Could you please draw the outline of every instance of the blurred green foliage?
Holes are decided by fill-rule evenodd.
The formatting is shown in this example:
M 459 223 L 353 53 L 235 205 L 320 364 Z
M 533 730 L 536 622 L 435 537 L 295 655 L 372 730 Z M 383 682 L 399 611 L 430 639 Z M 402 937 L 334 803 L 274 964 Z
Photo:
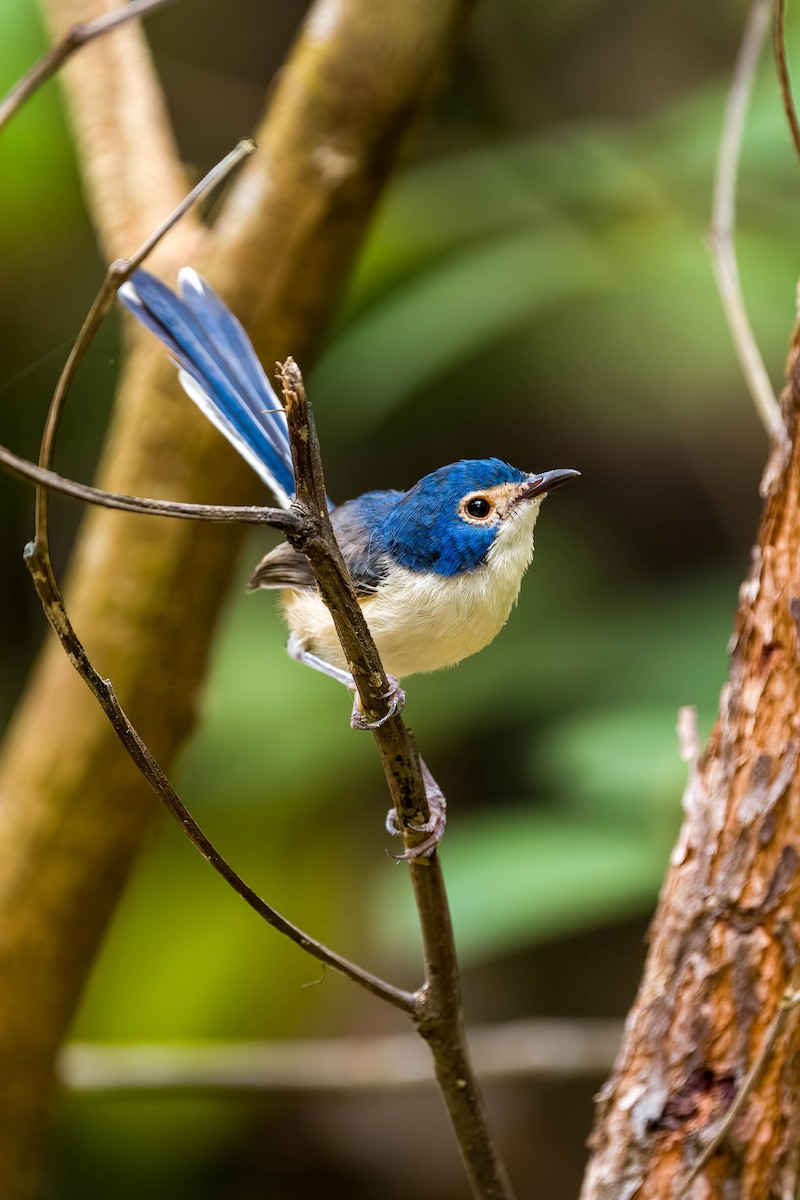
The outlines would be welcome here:
M 556 1010 L 603 1014 L 624 1008 L 610 975 L 634 982 L 642 949 L 621 931 L 638 930 L 652 908 L 679 819 L 683 777 L 674 727 L 678 706 L 695 704 L 706 735 L 726 671 L 725 646 L 759 508 L 757 485 L 767 446 L 738 373 L 714 287 L 704 239 L 724 96 L 744 6 L 689 4 L 641 7 L 615 0 L 548 4 L 492 2 L 481 5 L 450 82 L 408 149 L 310 379 L 332 496 L 341 499 L 372 486 L 402 486 L 455 457 L 500 454 L 524 468 L 578 466 L 584 477 L 546 505 L 520 606 L 494 646 L 452 672 L 409 681 L 407 717 L 450 802 L 450 826 L 442 852 L 465 969 L 470 1020 L 534 1013 L 543 965 L 559 946 L 616 964 L 585 979 L 581 997 L 549 983 Z M 243 596 L 237 587 L 219 639 L 202 727 L 176 773 L 182 794 L 220 848 L 271 903 L 346 953 L 412 986 L 417 980 L 418 940 L 405 872 L 384 855 L 384 792 L 370 740 L 349 733 L 347 696 L 284 657 L 282 624 L 268 595 Z M 396 1019 L 334 977 L 308 989 L 319 969 L 264 928 L 221 884 L 165 819 L 124 900 L 86 997 L 76 1035 L 102 1040 L 302 1035 L 375 1028 Z M 0 142 L 0 441 L 33 452 L 55 373 L 101 275 L 54 86 L 47 85 Z M 238 1109 L 206 1102 L 98 1104 L 72 1099 L 66 1110 L 52 1195 L 60 1199 L 102 1187 L 106 1195 L 263 1195 L 244 1168 L 217 1188 L 226 1153 L 264 1178 L 261 1145 L 242 1151 Z M 148 25 L 188 157 L 205 168 L 248 130 L 303 4 L 197 1 L 190 16 L 177 4 Z M 774 381 L 778 381 L 793 316 L 800 184 L 771 71 L 762 70 L 742 161 L 738 253 L 752 319 Z M 18 553 L 30 533 L 30 495 L 0 478 L 3 664 L 0 716 L 8 717 L 42 627 Z M 89 475 L 113 393 L 115 336 L 109 328 L 82 373 L 60 446 L 60 467 L 82 478 Z M 29 0 L 7 0 L 0 10 L 0 86 L 9 85 L 44 45 Z M 573 1116 L 566 1167 L 547 1186 L 554 1199 L 574 1192 L 588 1110 Z M 325 1195 L 378 1195 L 339 1166 L 325 1174 Z M 311 1104 L 297 1124 L 329 1147 L 342 1130 Z M 424 1162 L 418 1179 L 381 1177 L 379 1195 L 426 1195 Z M 65 557 L 77 510 L 62 503 L 57 528 Z M 270 1196 L 320 1194 L 291 1187 L 275 1165 Z M 250 540 L 239 583 L 266 546 L 261 535 Z M 278 1109 L 267 1103 L 257 1120 L 280 1131 Z M 530 1131 L 510 1156 L 531 1154 Z

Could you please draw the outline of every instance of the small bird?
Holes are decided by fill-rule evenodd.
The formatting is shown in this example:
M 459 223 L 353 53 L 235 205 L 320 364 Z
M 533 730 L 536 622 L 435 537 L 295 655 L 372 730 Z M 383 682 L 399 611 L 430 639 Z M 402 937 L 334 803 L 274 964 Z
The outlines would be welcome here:
M 489 645 L 507 621 L 533 554 L 533 531 L 544 495 L 579 473 L 568 468 L 528 474 L 496 458 L 457 461 L 428 474 L 408 490 L 373 490 L 332 509 L 331 522 L 387 674 L 398 679 L 451 666 Z M 166 345 L 176 362 L 183 389 L 269 487 L 280 507 L 288 507 L 294 497 L 294 480 L 285 412 L 242 326 L 207 283 L 187 267 L 179 273 L 180 297 L 149 273 L 140 269 L 118 292 L 125 306 Z M 269 552 L 255 568 L 247 589 L 280 589 L 290 630 L 289 653 L 295 658 L 353 686 L 331 618 L 320 597 L 306 558 L 286 543 Z
M 580 473 L 567 468 L 528 474 L 496 458 L 457 461 L 425 476 L 410 489 L 370 491 L 331 510 L 331 523 L 390 682 L 386 714 L 371 727 L 355 702 L 351 724 L 357 728 L 372 728 L 403 708 L 404 698 L 398 679 L 451 666 L 489 645 L 507 621 L 533 554 L 533 531 L 544 495 Z M 192 268 L 179 272 L 179 296 L 145 270 L 139 270 L 118 291 L 123 304 L 166 345 L 175 362 L 185 392 L 265 482 L 280 506 L 288 508 L 294 497 L 294 480 L 285 412 L 242 326 L 212 289 Z M 330 616 L 322 601 L 306 558 L 286 543 L 264 556 L 252 575 L 247 589 L 280 589 L 290 632 L 287 649 L 291 656 L 356 690 Z

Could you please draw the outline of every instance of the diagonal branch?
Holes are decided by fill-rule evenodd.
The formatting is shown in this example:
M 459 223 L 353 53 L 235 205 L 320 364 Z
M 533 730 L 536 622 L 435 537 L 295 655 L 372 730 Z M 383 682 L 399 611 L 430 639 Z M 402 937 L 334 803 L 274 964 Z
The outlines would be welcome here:
M 728 96 L 715 180 L 709 238 L 716 281 L 736 352 L 758 416 L 770 437 L 784 437 L 780 409 L 748 318 L 742 292 L 734 243 L 736 186 L 744 127 L 753 81 L 768 27 L 772 0 L 755 0 L 749 14 Z
M 201 199 L 226 179 L 246 157 L 255 152 L 253 141 L 243 140 L 206 174 L 204 178 L 190 191 L 129 258 L 115 260 L 108 269 L 100 290 L 81 328 L 60 375 L 48 412 L 41 441 L 38 465 L 41 470 L 47 472 L 51 466 L 57 432 L 70 387 L 101 324 L 115 302 L 118 289 L 134 272 Z M 45 567 L 49 572 L 48 489 L 39 486 L 36 493 L 35 516 L 35 552 L 40 554 Z
M 60 74 L 80 159 L 85 193 L 105 261 L 127 256 L 132 245 L 140 245 L 167 213 L 175 208 L 187 191 L 186 177 L 170 125 L 167 108 L 140 23 L 127 23 L 91 43 L 65 64 Z M 38 0 L 55 40 L 61 41 L 75 25 L 107 20 L 124 7 L 118 0 Z M 170 252 L 183 258 L 197 255 L 203 236 L 200 222 L 194 217 L 184 223 L 170 245 Z M 164 264 L 169 258 L 165 252 L 156 256 L 156 263 Z
M 773 8 L 773 49 L 783 105 L 793 142 L 799 155 L 800 153 L 800 124 L 793 98 L 791 84 L 786 57 L 785 38 L 785 0 L 775 0 Z
M 651 927 L 646 965 L 613 1072 L 601 1093 L 581 1200 L 686 1198 L 796 1196 L 800 1179 L 800 1086 L 797 1021 L 788 1022 L 797 1000 L 797 963 L 800 958 L 800 874 L 796 847 L 800 833 L 800 717 L 796 704 L 800 688 L 800 515 L 796 501 L 800 484 L 800 329 L 794 328 L 776 445 L 762 481 L 763 511 L 729 646 L 730 669 L 709 743 L 702 755 L 693 756 L 683 801 L 684 819 Z M 756 0 L 747 27 L 729 101 L 721 183 L 723 223 L 733 223 L 733 191 L 744 107 L 768 13 L 764 0 Z
M 31 545 L 26 556 L 26 561 L 46 615 L 68 658 L 98 701 L 118 738 L 143 776 L 176 822 L 195 847 L 232 889 L 268 924 L 309 954 L 380 998 L 407 1012 L 413 1011 L 414 999 L 412 995 L 387 983 L 336 953 L 287 920 L 253 891 L 221 855 L 185 807 L 163 771 L 130 722 L 118 701 L 110 681 L 103 679 L 93 667 L 66 614 L 61 595 L 47 560 Z
M 96 39 L 66 63 L 60 74 L 81 164 L 84 188 L 90 213 L 106 262 L 128 255 L 132 245 L 139 245 L 187 192 L 186 176 L 170 125 L 167 108 L 140 22 L 128 22 Z M 61 41 L 75 25 L 112 20 L 124 5 L 115 0 L 38 0 L 54 39 Z M 183 223 L 169 250 L 183 259 L 197 254 L 203 239 L 202 225 L 195 217 Z M 161 251 L 154 260 L 164 266 L 171 255 Z
M 83 24 L 74 24 L 61 40 L 51 47 L 0 101 L 0 130 L 43 83 L 52 78 L 67 59 L 84 46 L 129 21 L 144 17 L 174 1 L 172 0 L 129 0 L 126 6 Z
M 292 353 L 306 357 L 329 316 L 406 132 L 438 78 L 470 5 L 468 0 L 408 0 L 402 5 L 376 5 L 370 0 L 317 0 L 278 81 L 254 154 L 211 233 L 201 234 L 190 218 L 157 253 L 162 268 L 191 260 L 210 277 L 248 329 L 263 362 Z M 155 811 L 152 796 L 54 639 L 44 651 L 4 741 L 0 761 L 0 827 L 5 848 L 0 876 L 0 1073 L 7 1085 L 0 1094 L 0 1176 L 16 1194 L 31 1193 L 55 1048 L 69 1024 L 100 938 Z M 101 673 L 113 678 L 120 698 L 154 755 L 167 768 L 198 718 L 202 683 L 214 630 L 240 543 L 237 530 L 195 521 L 131 521 L 96 508 L 85 518 L 71 562 L 66 592 L 71 617 Z M 86 47 L 63 71 L 89 201 L 107 261 L 128 254 L 182 198 L 186 188 L 164 108 L 140 32 L 132 25 Z M 215 501 L 239 504 L 259 498 L 253 476 L 179 393 L 173 370 L 158 347 L 131 337 L 98 484 L 109 492 L 204 503 L 212 480 Z M 87 0 L 42 0 L 60 37 L 72 23 L 87 19 Z M 109 11 L 111 3 L 94 3 L 93 13 Z
M 195 847 L 229 886 L 268 924 L 306 952 L 378 997 L 407 1012 L 414 1010 L 414 996 L 395 987 L 334 952 L 285 918 L 253 891 L 222 856 L 188 811 L 161 768 L 134 728 L 120 705 L 110 681 L 102 678 L 95 669 L 68 619 L 60 593 L 47 557 L 32 542 L 26 550 L 26 560 L 39 598 L 49 622 L 70 661 L 97 700 L 120 741 L 142 775 L 170 814 Z
M 416 996 L 414 1020 L 432 1053 L 438 1082 L 476 1200 L 509 1200 L 513 1192 L 493 1141 L 466 1040 L 461 999 L 459 970 L 447 895 L 438 855 L 408 861 L 423 941 L 425 983 Z M 297 497 L 295 504 L 303 516 L 304 529 L 289 539 L 309 560 L 322 598 L 330 612 L 367 716 L 383 716 L 381 700 L 387 691 L 387 678 L 332 530 L 326 502 L 326 491 L 318 442 L 299 369 L 291 358 L 280 369 L 294 463 Z M 422 838 L 408 826 L 426 822 L 430 814 L 418 749 L 401 716 L 395 713 L 372 730 L 399 822 L 410 849 Z
M 36 530 L 34 540 L 26 547 L 25 558 L 44 612 L 66 655 L 101 706 L 119 740 L 151 788 L 199 852 L 246 903 L 271 926 L 319 960 L 404 1011 L 413 1012 L 414 998 L 338 955 L 288 921 L 260 898 L 221 856 L 183 804 L 165 774 L 119 704 L 112 685 L 97 672 L 69 620 L 51 562 L 48 523 L 47 489 L 38 485 L 36 499 Z M 121 285 L 200 198 L 224 179 L 254 147 L 252 143 L 242 143 L 224 159 L 189 194 L 130 258 L 111 265 L 59 378 L 49 410 L 42 439 L 38 472 L 51 476 L 47 468 L 53 454 L 58 426 L 75 375 Z M 293 515 L 271 510 L 260 510 L 264 523 L 292 528 L 298 523 Z M 152 515 L 152 508 L 142 508 L 146 512 Z

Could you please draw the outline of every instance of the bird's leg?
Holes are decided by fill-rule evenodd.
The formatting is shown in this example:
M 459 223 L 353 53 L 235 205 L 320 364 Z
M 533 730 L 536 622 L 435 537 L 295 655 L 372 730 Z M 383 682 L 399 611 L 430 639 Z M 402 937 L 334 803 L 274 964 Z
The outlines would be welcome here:
M 428 833 L 429 837 L 417 846 L 406 850 L 403 854 L 395 856 L 399 861 L 412 861 L 421 857 L 429 857 L 437 848 L 443 837 L 446 825 L 446 800 L 439 786 L 422 758 L 419 759 L 430 815 L 428 821 L 421 825 L 410 824 L 406 827 L 416 832 Z M 395 836 L 402 836 L 403 831 L 398 821 L 396 809 L 391 808 L 387 814 L 386 825 L 388 832 Z
M 387 711 L 378 721 L 368 723 L 361 709 L 354 679 L 351 673 L 328 662 L 312 652 L 306 647 L 302 639 L 292 634 L 287 641 L 287 652 L 291 658 L 328 676 L 345 685 L 355 696 L 351 719 L 351 727 L 360 730 L 370 730 L 378 727 L 403 710 L 405 703 L 405 693 L 394 676 L 388 675 L 389 690 L 382 698 L 388 701 Z

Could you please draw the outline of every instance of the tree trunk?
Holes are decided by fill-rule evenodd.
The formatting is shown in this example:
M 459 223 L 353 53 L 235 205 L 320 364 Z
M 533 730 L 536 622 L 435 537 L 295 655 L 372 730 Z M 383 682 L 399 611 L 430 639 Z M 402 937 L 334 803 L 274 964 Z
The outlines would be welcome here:
M 651 929 L 650 949 L 640 990 L 627 1022 L 624 1040 L 613 1075 L 601 1094 L 582 1200 L 663 1200 L 684 1195 L 695 1200 L 793 1200 L 797 1194 L 800 1129 L 798 1029 L 791 1014 L 772 1038 L 784 995 L 797 987 L 800 950 L 800 778 L 797 771 L 800 746 L 800 455 L 796 428 L 800 399 L 800 361 L 795 340 L 782 407 L 793 451 L 782 462 L 777 451 L 767 472 L 767 497 L 749 575 L 742 587 L 731 649 L 730 677 L 722 692 L 719 715 L 706 751 L 692 766 L 684 798 L 685 820 Z M 746 1074 L 761 1064 L 726 1137 L 692 1181 L 690 1175 L 724 1115 L 740 1093 Z

